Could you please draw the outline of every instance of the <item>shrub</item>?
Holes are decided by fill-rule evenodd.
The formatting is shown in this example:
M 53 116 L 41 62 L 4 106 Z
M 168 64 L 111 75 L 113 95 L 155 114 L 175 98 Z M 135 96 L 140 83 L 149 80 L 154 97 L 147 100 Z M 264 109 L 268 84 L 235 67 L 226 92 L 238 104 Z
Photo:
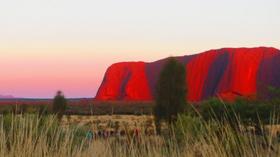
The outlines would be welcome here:
M 195 139 L 199 137 L 198 136 L 202 135 L 205 129 L 204 128 L 204 124 L 203 120 L 199 117 L 197 117 L 187 114 L 181 114 L 177 116 L 179 117 L 178 118 L 176 122 L 173 126 L 175 137 L 176 135 L 176 139 L 180 144 L 181 142 L 188 140 L 184 138 L 191 138 Z
M 160 133 L 160 121 L 163 120 L 167 121 L 170 124 L 175 121 L 176 121 L 177 115 L 179 113 L 183 113 L 186 109 L 186 91 L 187 93 L 186 84 L 186 73 L 184 65 L 180 63 L 174 58 L 170 58 L 167 62 L 165 66 L 163 68 L 160 74 L 160 76 L 156 86 L 156 105 L 154 110 L 155 120 L 156 120 L 157 132 Z
M 209 120 L 215 118 L 217 120 L 222 120 L 225 116 L 225 108 L 226 104 L 223 103 L 223 102 L 216 98 L 212 98 L 210 99 L 205 101 L 200 104 L 199 105 L 199 112 L 202 117 L 206 120 Z
M 58 119 L 60 120 L 63 116 L 63 115 L 66 110 L 67 106 L 67 102 L 62 92 L 60 91 L 58 91 L 53 101 L 53 106 L 52 110 L 54 114 L 56 114 Z
M 237 130 L 240 130 L 240 125 L 251 126 L 255 127 L 255 130 L 259 132 L 263 132 L 263 126 L 271 123 L 271 117 L 273 117 L 274 123 L 279 123 L 279 106 L 269 102 L 270 101 L 265 101 L 251 100 L 243 98 L 239 98 L 234 102 L 223 102 L 215 98 L 213 98 L 200 104 L 199 108 L 200 114 L 204 119 L 208 121 L 213 119 L 217 121 L 222 122 L 229 123 L 230 126 Z
M 47 105 L 39 105 L 38 110 L 39 117 L 40 116 L 47 115 L 49 111 L 47 110 L 49 110 Z

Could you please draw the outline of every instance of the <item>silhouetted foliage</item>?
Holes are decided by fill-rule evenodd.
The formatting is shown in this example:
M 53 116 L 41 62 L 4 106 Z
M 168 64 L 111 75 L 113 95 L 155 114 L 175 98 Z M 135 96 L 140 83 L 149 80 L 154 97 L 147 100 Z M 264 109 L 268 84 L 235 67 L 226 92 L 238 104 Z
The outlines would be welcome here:
M 64 96 L 62 92 L 60 91 L 58 91 L 53 101 L 52 111 L 54 115 L 55 114 L 56 114 L 58 119 L 60 120 L 63 116 L 63 115 L 67 108 L 67 101 Z
M 157 132 L 160 133 L 160 121 L 163 120 L 167 121 L 170 124 L 176 121 L 178 113 L 183 113 L 186 109 L 186 95 L 187 91 L 186 86 L 186 71 L 184 65 L 180 63 L 174 58 L 169 58 L 165 66 L 163 68 L 160 74 L 160 76 L 156 86 L 156 105 L 154 111 L 155 121 L 156 119 Z
M 214 119 L 223 122 L 231 123 L 229 124 L 236 129 L 239 129 L 240 122 L 242 125 L 255 127 L 256 131 L 262 132 L 263 126 L 271 123 L 272 117 L 274 121 L 273 123 L 279 123 L 279 118 L 280 108 L 279 104 L 275 104 L 270 101 L 264 101 L 252 100 L 244 98 L 239 98 L 235 100 L 237 101 L 231 102 L 223 102 L 215 98 L 213 98 L 200 104 L 199 108 L 199 112 L 202 117 L 206 120 L 212 120 Z
M 39 109 L 38 110 L 37 108 L 39 117 L 43 116 L 48 114 L 49 110 L 48 112 L 48 106 L 44 105 L 39 105 Z
M 199 137 L 198 136 L 203 134 L 206 130 L 204 127 L 204 121 L 201 117 L 197 117 L 189 114 L 187 113 L 183 113 L 178 115 L 178 120 L 174 123 L 173 127 L 176 138 L 179 144 L 184 142 L 186 140 L 185 137 L 190 137 L 194 139 Z

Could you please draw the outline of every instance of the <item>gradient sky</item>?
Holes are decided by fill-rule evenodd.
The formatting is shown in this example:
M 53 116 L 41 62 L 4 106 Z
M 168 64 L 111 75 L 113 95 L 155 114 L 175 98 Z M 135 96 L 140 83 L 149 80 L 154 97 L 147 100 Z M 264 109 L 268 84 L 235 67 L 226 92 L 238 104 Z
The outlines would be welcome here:
M 94 97 L 107 67 L 114 62 L 134 60 L 153 61 L 164 57 L 191 54 L 210 49 L 225 47 L 242 47 L 269 46 L 280 48 L 280 0 L 274 0 L 171 0 L 87 0 L 2 0 L 0 4 L 0 94 L 5 95 L 11 94 L 17 97 L 42 98 L 52 97 L 58 89 L 63 90 L 67 97 Z

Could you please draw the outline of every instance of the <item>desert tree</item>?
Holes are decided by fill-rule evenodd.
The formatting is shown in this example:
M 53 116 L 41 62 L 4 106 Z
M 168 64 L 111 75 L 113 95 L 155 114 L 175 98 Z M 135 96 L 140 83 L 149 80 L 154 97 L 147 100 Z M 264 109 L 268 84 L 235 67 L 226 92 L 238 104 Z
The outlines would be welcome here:
M 176 60 L 176 59 L 172 57 L 168 59 L 161 72 L 160 71 L 160 76 L 157 82 L 156 87 L 156 104 L 154 110 L 155 122 L 157 131 L 160 135 L 160 124 L 162 120 L 166 121 L 169 125 L 176 121 L 177 117 L 178 114 L 186 111 L 187 106 L 186 99 L 187 90 L 186 79 L 186 70 L 184 65 Z
M 55 99 L 54 97 L 52 109 L 53 114 L 57 114 L 56 115 L 59 120 L 63 117 L 64 112 L 66 111 L 67 105 L 67 101 L 64 96 L 64 94 L 60 91 L 59 90 L 56 94 Z

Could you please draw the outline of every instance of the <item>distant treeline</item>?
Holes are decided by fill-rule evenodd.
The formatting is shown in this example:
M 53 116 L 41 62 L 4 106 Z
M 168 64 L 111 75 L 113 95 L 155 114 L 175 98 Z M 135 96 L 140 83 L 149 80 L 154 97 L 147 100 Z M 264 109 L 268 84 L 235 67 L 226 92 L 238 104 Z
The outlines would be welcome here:
M 154 105 L 154 102 L 150 101 L 95 101 L 89 98 L 83 99 L 68 99 L 68 105 L 65 114 L 68 115 L 95 115 L 118 114 L 128 114 L 139 115 L 143 114 L 148 115 L 152 114 Z M 52 99 L 8 99 L 4 100 L 0 100 L 0 114 L 13 113 L 19 114 L 22 113 L 37 113 L 46 114 L 51 113 L 52 109 Z
M 65 114 L 68 115 L 109 115 L 113 114 L 134 115 L 152 115 L 155 104 L 153 101 L 96 101 L 92 99 L 86 98 L 88 99 L 68 99 L 68 105 Z M 192 108 L 196 110 L 195 112 L 199 112 L 202 116 L 206 118 L 210 115 L 207 114 L 213 113 L 217 116 L 221 115 L 233 109 L 237 113 L 241 113 L 250 117 L 252 117 L 252 113 L 258 112 L 260 114 L 257 116 L 270 117 L 266 115 L 271 113 L 271 111 L 280 112 L 280 98 L 273 99 L 269 100 L 250 100 L 243 98 L 239 98 L 233 102 L 224 102 L 216 98 L 210 98 L 210 99 L 197 103 L 191 103 Z M 52 99 L 42 99 L 38 100 L 34 99 L 20 99 L 16 100 L 0 100 L 0 114 L 13 113 L 19 114 L 22 113 L 35 113 L 46 114 L 51 113 L 52 109 Z

